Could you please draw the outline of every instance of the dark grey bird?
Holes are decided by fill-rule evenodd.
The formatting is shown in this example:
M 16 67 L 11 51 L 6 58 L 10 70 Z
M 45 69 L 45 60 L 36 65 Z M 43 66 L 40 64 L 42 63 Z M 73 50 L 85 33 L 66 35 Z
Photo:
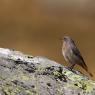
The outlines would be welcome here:
M 93 76 L 89 71 L 87 65 L 86 65 L 84 60 L 82 56 L 81 55 L 80 51 L 79 50 L 75 44 L 75 42 L 68 36 L 66 36 L 62 38 L 63 43 L 62 48 L 62 53 L 66 61 L 71 64 L 70 69 L 73 69 L 76 64 L 77 64 L 83 68 L 84 70 L 88 72 L 91 77 Z

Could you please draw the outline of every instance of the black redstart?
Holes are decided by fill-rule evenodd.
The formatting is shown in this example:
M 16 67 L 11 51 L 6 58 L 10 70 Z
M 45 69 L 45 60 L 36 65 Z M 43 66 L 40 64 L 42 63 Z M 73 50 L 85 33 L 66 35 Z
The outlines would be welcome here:
M 63 43 L 62 48 L 62 53 L 66 61 L 71 64 L 70 69 L 74 69 L 73 68 L 77 63 L 79 65 L 88 72 L 91 77 L 93 76 L 89 71 L 87 66 L 84 61 L 83 57 L 82 57 L 80 52 L 76 46 L 74 42 L 70 37 L 66 36 L 62 38 Z

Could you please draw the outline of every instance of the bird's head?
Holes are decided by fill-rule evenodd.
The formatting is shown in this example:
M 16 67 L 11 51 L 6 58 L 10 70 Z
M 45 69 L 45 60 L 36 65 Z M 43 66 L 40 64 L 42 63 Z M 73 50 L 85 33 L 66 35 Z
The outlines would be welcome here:
M 67 41 L 71 41 L 72 40 L 69 36 L 65 36 L 60 39 L 61 40 L 67 42 Z
M 65 36 L 61 38 L 62 42 L 65 44 L 75 44 L 71 37 L 67 36 Z

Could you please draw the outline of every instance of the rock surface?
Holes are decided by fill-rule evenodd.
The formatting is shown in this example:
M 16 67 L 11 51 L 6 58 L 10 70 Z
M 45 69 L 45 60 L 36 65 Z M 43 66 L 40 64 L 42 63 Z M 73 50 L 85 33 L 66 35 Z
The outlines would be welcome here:
M 38 56 L 34 57 L 29 55 L 26 55 L 18 51 L 16 51 L 8 49 L 0 48 L 0 95 L 95 95 L 95 82 L 89 79 L 89 78 L 82 74 L 77 71 L 71 71 L 69 70 L 65 67 L 59 64 L 54 61 L 48 59 L 44 57 Z

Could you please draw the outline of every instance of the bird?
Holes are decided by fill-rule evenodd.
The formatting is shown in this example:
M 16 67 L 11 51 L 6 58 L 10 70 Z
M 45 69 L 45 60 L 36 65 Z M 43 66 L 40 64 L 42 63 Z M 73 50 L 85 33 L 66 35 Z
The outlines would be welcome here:
M 62 39 L 62 53 L 66 62 L 70 63 L 71 66 L 69 68 L 72 70 L 76 64 L 80 66 L 92 77 L 93 76 L 91 72 L 90 74 L 90 71 L 89 71 L 87 66 L 81 54 L 74 41 L 71 37 L 67 36 L 63 36 L 65 37 L 62 37 L 61 41 Z

